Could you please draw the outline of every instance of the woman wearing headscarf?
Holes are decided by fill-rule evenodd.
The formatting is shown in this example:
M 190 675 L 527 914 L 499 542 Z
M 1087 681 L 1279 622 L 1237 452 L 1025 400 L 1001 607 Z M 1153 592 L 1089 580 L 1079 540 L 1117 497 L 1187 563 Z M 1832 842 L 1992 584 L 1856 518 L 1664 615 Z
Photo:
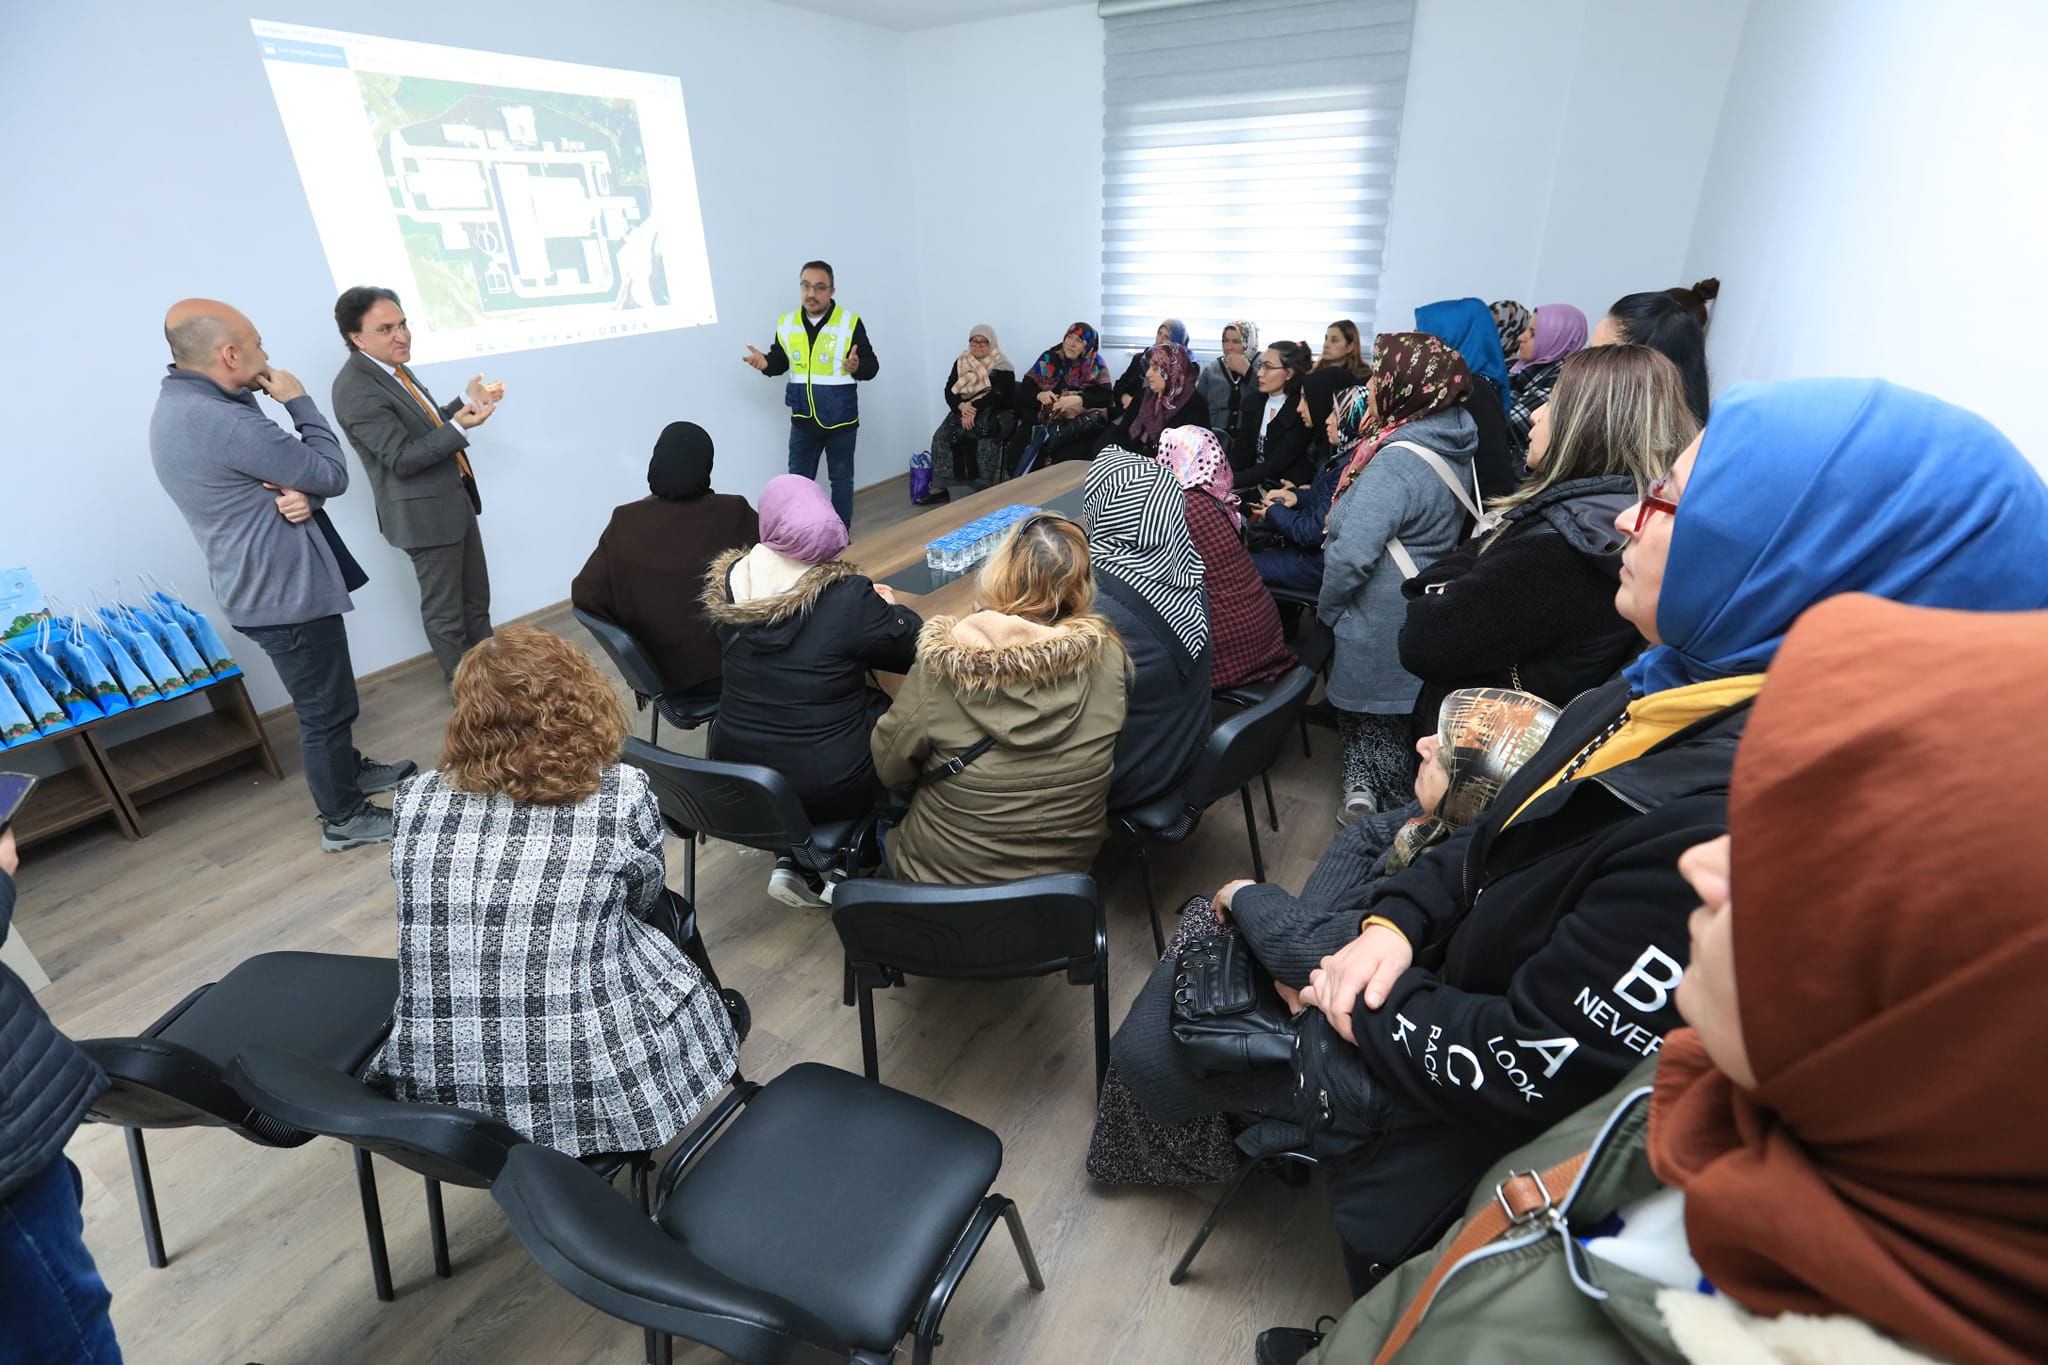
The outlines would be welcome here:
M 1301 1145 L 1292 1072 L 1284 1068 L 1213 1077 L 1197 1076 L 1181 1055 L 1169 1030 L 1176 966 L 1182 950 L 1217 936 L 1240 937 L 1285 994 L 1307 981 L 1323 956 L 1342 947 L 1356 933 L 1355 907 L 1377 881 L 1409 866 L 1421 853 L 1478 817 L 1508 778 L 1541 747 L 1558 713 L 1539 699 L 1508 691 L 1472 690 L 1445 699 L 1436 727 L 1416 746 L 1420 760 L 1412 802 L 1340 830 L 1296 897 L 1278 885 L 1233 879 L 1210 897 L 1194 897 L 1183 908 L 1171 943 L 1116 1034 L 1088 1158 L 1089 1174 L 1112 1183 L 1180 1185 L 1229 1179 L 1246 1159 L 1231 1132 L 1248 1120 L 1261 1126 L 1245 1137 L 1243 1152 L 1270 1152 Z
M 1287 646 L 1276 606 L 1253 565 L 1243 542 L 1244 519 L 1231 488 L 1231 471 L 1226 454 L 1213 432 L 1197 425 L 1169 428 L 1160 439 L 1157 460 L 1168 469 L 1184 491 L 1187 530 L 1202 561 L 1212 641 L 1210 688 L 1220 690 L 1278 678 L 1298 662 Z
M 1541 752 L 1507 785 L 1487 815 L 1383 883 L 1359 909 L 1361 934 L 1311 975 L 1300 1050 L 1320 1105 L 1318 1148 L 1358 1289 L 1428 1244 L 1459 1211 L 1475 1178 L 1509 1150 L 1603 1093 L 1649 1054 L 1678 1019 L 1669 1002 L 1689 954 L 1685 917 L 1696 903 L 1673 868 L 1684 850 L 1725 833 L 1729 763 L 1763 676 L 1791 624 L 1809 605 L 1842 592 L 1863 592 L 1907 603 L 2002 612 L 2048 606 L 2048 487 L 2008 440 L 1975 414 L 1877 380 L 1806 380 L 1728 390 L 1704 433 L 1615 525 L 1628 536 L 1616 607 L 1654 645 L 1617 679 L 1570 704 Z
M 1209 423 L 1228 443 L 1240 426 L 1245 397 L 1256 389 L 1255 367 L 1259 353 L 1257 326 L 1249 320 L 1238 319 L 1227 324 L 1221 334 L 1219 355 L 1202 368 L 1198 382 L 1209 413 Z
M 1583 349 L 1565 361 L 1550 402 L 1537 411 L 1528 457 L 1533 479 L 1522 491 L 1490 506 L 1504 520 L 1493 533 L 1471 539 L 1405 584 L 1406 614 L 1400 633 L 1401 664 L 1424 682 L 1412 720 L 1417 727 L 1433 723 L 1438 701 L 1447 691 L 1472 686 L 1517 686 L 1560 704 L 1606 681 L 1643 647 L 1636 630 L 1613 611 L 1625 538 L 1614 527 L 1615 516 L 1669 469 L 1697 434 L 1675 365 L 1647 347 L 1619 346 Z
M 1207 427 L 1210 413 L 1198 387 L 1199 366 L 1184 346 L 1164 341 L 1146 351 L 1145 387 L 1138 403 L 1113 420 L 1101 440 L 1102 445 L 1114 444 L 1147 456 L 1157 453 L 1161 434 L 1169 427 L 1188 426 Z
M 1687 966 L 1671 997 L 1685 1024 L 1618 1087 L 1498 1164 L 1473 1190 L 1466 1227 L 1492 1214 L 1512 1170 L 1543 1172 L 1556 1207 L 1524 1253 L 1481 1259 L 1452 1274 L 1397 1356 L 1420 1365 L 1501 1356 L 1540 1365 L 1793 1360 L 2014 1365 L 2048 1356 L 2048 1152 L 2039 1140 L 2048 1110 L 2031 1076 L 2048 1041 L 2048 1016 L 2032 1005 L 2048 963 L 2048 933 L 2032 890 L 2048 875 L 2039 829 L 2048 818 L 2048 774 L 2031 748 L 2008 753 L 1998 799 L 1985 801 L 1984 724 L 2038 693 L 2048 616 L 1927 611 L 1848 594 L 1808 611 L 1779 650 L 1734 763 L 1725 837 L 1688 849 L 1677 867 L 1691 887 Z M 1482 1227 L 1418 1257 L 1349 1311 L 1310 1360 L 1323 1365 L 1364 1365 L 1381 1354 L 1460 1238 L 1478 1239 Z M 1972 812 L 1934 837 L 1895 840 L 1874 857 L 1871 840 L 1945 812 Z M 1282 1330 L 1260 1340 L 1258 1360 L 1291 1361 L 1313 1334 Z M 1573 1161 L 1574 1179 L 1548 1174 Z
M 1002 419 L 1016 408 L 1017 379 L 1012 363 L 1002 351 L 994 327 L 985 323 L 973 326 L 966 347 L 949 367 L 942 392 L 949 412 L 932 438 L 932 487 L 919 505 L 946 501 L 949 497 L 946 479 L 987 485 L 1000 478 L 1004 435 Z
M 856 819 L 871 811 L 881 791 L 870 753 L 870 733 L 889 700 L 866 681 L 869 670 L 906 673 L 914 660 L 921 618 L 841 558 L 848 536 L 823 489 L 813 479 L 783 474 L 770 480 L 762 495 L 759 544 L 715 558 L 703 581 L 703 601 L 716 628 L 723 655 L 724 685 L 719 713 L 711 726 L 706 755 L 715 760 L 762 764 L 782 772 L 813 822 Z M 822 904 L 793 865 L 777 867 L 769 893 L 791 905 Z
M 1267 586 L 1314 594 L 1321 585 L 1326 524 L 1338 481 L 1365 432 L 1370 406 L 1368 387 L 1352 385 L 1347 371 L 1331 369 L 1313 372 L 1304 387 L 1304 406 L 1312 413 L 1321 407 L 1323 418 L 1316 447 L 1323 455 L 1312 482 L 1304 486 L 1285 482 L 1266 493 L 1252 513 L 1255 531 L 1251 542 L 1253 564 Z
M 1108 803 L 1111 812 L 1141 805 L 1170 793 L 1184 780 L 1209 735 L 1211 639 L 1202 560 L 1190 538 L 1181 486 L 1161 464 L 1135 453 L 1111 446 L 1096 457 L 1084 484 L 1084 513 L 1099 610 L 1115 628 L 1134 667 L 1125 723 L 1118 740 Z
M 1403 803 L 1413 775 L 1408 719 L 1422 684 L 1399 663 L 1398 636 L 1404 608 L 1403 576 L 1442 557 L 1460 541 L 1469 518 L 1452 479 L 1476 502 L 1471 462 L 1477 446 L 1476 425 L 1467 408 L 1471 390 L 1468 370 L 1459 354 L 1426 333 L 1389 333 L 1377 338 L 1374 379 L 1368 384 L 1369 426 L 1337 479 L 1326 532 L 1317 615 L 1333 630 L 1336 641 L 1326 696 L 1338 713 L 1345 751 L 1341 802 L 1347 819 Z
M 1114 387 L 1113 416 L 1128 414 L 1141 400 L 1146 389 L 1147 370 L 1150 364 L 1150 348 L 1141 348 L 1135 353 Z M 1160 323 L 1155 331 L 1154 347 L 1171 343 L 1188 349 L 1191 336 L 1182 320 L 1168 317 Z
M 698 424 L 676 421 L 665 427 L 656 443 L 648 469 L 649 497 L 616 508 L 590 556 L 571 584 L 572 605 L 624 628 L 644 649 L 669 692 L 716 694 L 721 670 L 718 642 L 699 595 L 706 567 L 715 556 L 759 539 L 759 520 L 752 506 L 742 496 L 711 493 L 714 442 Z
M 1510 403 L 1507 414 L 1508 435 L 1514 459 L 1518 462 L 1525 457 L 1534 412 L 1547 400 L 1563 360 L 1587 344 L 1588 324 L 1583 312 L 1568 303 L 1539 306 L 1518 338 L 1516 360 L 1510 367 Z
M 1511 365 L 1519 358 L 1519 342 L 1521 334 L 1527 327 L 1532 315 L 1527 307 L 1513 300 L 1501 300 L 1490 304 L 1489 309 L 1499 336 L 1503 367 Z
M 1105 423 L 1112 398 L 1109 371 L 1099 355 L 1097 330 L 1083 321 L 1071 324 L 1060 344 L 1042 353 L 1017 386 L 1017 425 L 1005 454 L 1006 467 L 1020 475 L 1040 463 L 1049 463 L 1060 450 L 1088 441 Z
M 1523 478 L 1510 449 L 1505 416 L 1510 400 L 1509 375 L 1498 343 L 1494 314 L 1476 297 L 1427 304 L 1415 311 L 1415 330 L 1433 335 L 1462 354 L 1472 378 L 1473 396 L 1467 405 L 1478 428 L 1478 448 L 1474 458 L 1481 491 L 1485 498 L 1507 497 L 1519 487 Z

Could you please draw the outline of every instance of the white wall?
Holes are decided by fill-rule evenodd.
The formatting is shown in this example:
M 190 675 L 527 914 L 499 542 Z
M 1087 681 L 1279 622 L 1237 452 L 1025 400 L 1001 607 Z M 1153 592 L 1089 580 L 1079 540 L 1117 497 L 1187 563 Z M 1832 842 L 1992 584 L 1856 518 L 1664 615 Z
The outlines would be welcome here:
M 1749 0 L 1547 0 L 1540 4 L 1503 5 L 1490 0 L 1419 0 L 1376 328 L 1407 329 L 1416 306 L 1449 296 L 1575 303 L 1594 318 L 1624 292 L 1681 284 L 1705 167 Z
M 906 35 L 905 66 L 909 81 L 908 161 L 911 169 L 917 263 L 922 287 L 923 354 L 917 376 L 928 436 L 944 413 L 940 393 L 944 375 L 975 323 L 992 324 L 1020 374 L 1077 319 L 1100 324 L 1103 71 L 1103 27 L 1092 2 L 1044 13 L 930 29 Z M 1032 144 L 1061 148 L 1026 174 Z
M 2034 0 L 1981 0 L 1940 14 L 1904 0 L 1774 0 L 1754 6 L 1737 57 L 1684 275 L 1717 274 L 1724 284 L 1709 340 L 1715 384 L 1822 374 L 1879 375 L 1969 406 L 1996 422 L 2038 465 L 2048 470 L 2048 410 L 2044 410 L 2034 320 L 2048 284 L 2041 223 L 2048 214 L 2048 94 L 2037 69 L 2048 44 L 2048 9 Z
M 152 569 L 211 612 L 203 560 L 150 470 L 145 435 L 165 356 L 160 320 L 168 303 L 190 294 L 224 297 L 253 317 L 277 363 L 298 374 L 322 405 L 344 352 L 331 322 L 334 290 L 248 24 L 254 17 L 678 75 L 687 105 L 720 320 L 716 326 L 502 356 L 486 367 L 507 384 L 507 402 L 474 442 L 498 620 L 560 601 L 613 505 L 644 493 L 647 454 L 664 423 L 687 416 L 717 439 L 719 486 L 751 496 L 784 465 L 787 420 L 778 385 L 740 366 L 745 342 L 767 346 L 775 316 L 794 302 L 800 262 L 821 255 L 837 267 L 841 300 L 867 317 L 883 373 L 862 392 L 861 483 L 891 474 L 932 429 L 928 358 L 922 349 L 915 234 L 907 230 L 903 36 L 774 4 L 684 0 L 625 0 L 595 8 L 602 22 L 568 21 L 557 2 L 502 0 L 481 26 L 472 10 L 388 0 L 192 0 L 173 6 L 78 0 L 63 5 L 9 6 L 0 45 L 0 144 L 8 148 L 9 201 L 0 226 L 13 325 L 0 332 L 0 360 L 15 385 L 0 468 L 0 565 L 31 564 L 47 589 L 76 601 L 87 587 Z M 354 663 L 365 673 L 424 651 L 410 563 L 378 537 L 366 482 L 360 479 L 331 513 L 372 576 L 349 620 Z M 283 703 L 284 693 L 253 645 L 232 634 L 261 708 Z M 452 394 L 470 371 L 453 363 L 422 368 L 430 387 Z M 818 103 L 825 128 L 793 138 L 790 111 L 832 94 Z M 990 140 L 1006 170 L 1012 127 L 996 124 Z

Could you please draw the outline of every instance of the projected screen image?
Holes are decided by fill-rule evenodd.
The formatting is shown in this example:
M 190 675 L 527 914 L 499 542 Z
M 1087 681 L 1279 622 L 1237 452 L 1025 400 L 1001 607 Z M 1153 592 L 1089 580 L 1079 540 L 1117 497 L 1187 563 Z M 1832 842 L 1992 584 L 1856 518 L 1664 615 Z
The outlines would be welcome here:
M 417 363 L 700 325 L 716 319 L 680 83 L 673 77 L 394 40 L 255 20 L 251 23 L 336 287 L 379 283 L 404 299 Z

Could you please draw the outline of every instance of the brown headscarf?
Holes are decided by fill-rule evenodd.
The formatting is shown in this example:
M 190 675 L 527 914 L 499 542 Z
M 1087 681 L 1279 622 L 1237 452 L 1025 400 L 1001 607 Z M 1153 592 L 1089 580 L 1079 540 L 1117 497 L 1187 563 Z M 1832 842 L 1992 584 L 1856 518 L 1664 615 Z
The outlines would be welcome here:
M 2047 978 L 2048 793 L 2032 719 L 2048 662 L 2048 615 L 1951 612 L 1844 595 L 1807 612 L 1778 652 L 1734 765 L 1731 795 L 1733 942 L 1742 1033 L 1759 1084 L 1746 1092 L 1714 1067 L 1691 1029 L 1671 1033 L 1662 1051 L 1648 1135 L 1658 1178 L 1684 1190 L 1690 1249 L 1713 1285 L 1758 1313 L 1852 1314 L 1941 1354 L 1983 1363 L 2048 1360 L 2048 1020 L 2040 995 Z

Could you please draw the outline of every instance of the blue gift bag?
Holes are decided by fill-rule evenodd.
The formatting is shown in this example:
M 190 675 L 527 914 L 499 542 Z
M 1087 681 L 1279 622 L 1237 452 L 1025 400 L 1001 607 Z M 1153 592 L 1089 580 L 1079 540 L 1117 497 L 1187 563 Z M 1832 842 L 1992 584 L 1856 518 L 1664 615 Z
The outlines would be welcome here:
M 183 627 L 203 660 L 217 677 L 224 678 L 240 675 L 242 671 L 234 662 L 222 638 L 207 618 L 170 592 L 159 590 L 151 594 L 151 601 Z
M 37 738 L 38 731 L 4 679 L 0 679 L 0 748 L 5 748 Z
M 81 724 L 103 718 L 104 713 L 66 673 L 46 647 L 50 618 L 44 617 L 32 635 L 13 642 L 11 646 L 19 659 L 27 665 L 72 723 Z
M 48 652 L 70 681 L 107 716 L 131 710 L 132 704 L 119 683 L 105 663 L 80 641 L 75 619 L 53 620 L 56 632 L 46 646 Z
M 202 687 L 216 680 L 211 666 L 201 658 L 198 650 L 182 625 L 168 614 L 146 607 L 130 608 L 134 620 L 154 638 L 175 667 L 193 687 Z
M 100 660 L 117 681 L 132 707 L 139 707 L 161 700 L 158 690 L 127 649 L 104 628 L 79 617 L 73 620 L 74 637 L 83 645 L 87 652 Z
M 28 665 L 10 649 L 0 648 L 0 680 L 4 680 L 25 712 L 39 736 L 47 736 L 67 731 L 75 726 Z
M 125 608 L 99 608 L 101 622 L 116 640 L 125 647 L 155 687 L 160 698 L 166 699 L 187 694 L 192 690 L 191 684 L 173 664 L 155 638 L 139 624 L 132 621 Z

